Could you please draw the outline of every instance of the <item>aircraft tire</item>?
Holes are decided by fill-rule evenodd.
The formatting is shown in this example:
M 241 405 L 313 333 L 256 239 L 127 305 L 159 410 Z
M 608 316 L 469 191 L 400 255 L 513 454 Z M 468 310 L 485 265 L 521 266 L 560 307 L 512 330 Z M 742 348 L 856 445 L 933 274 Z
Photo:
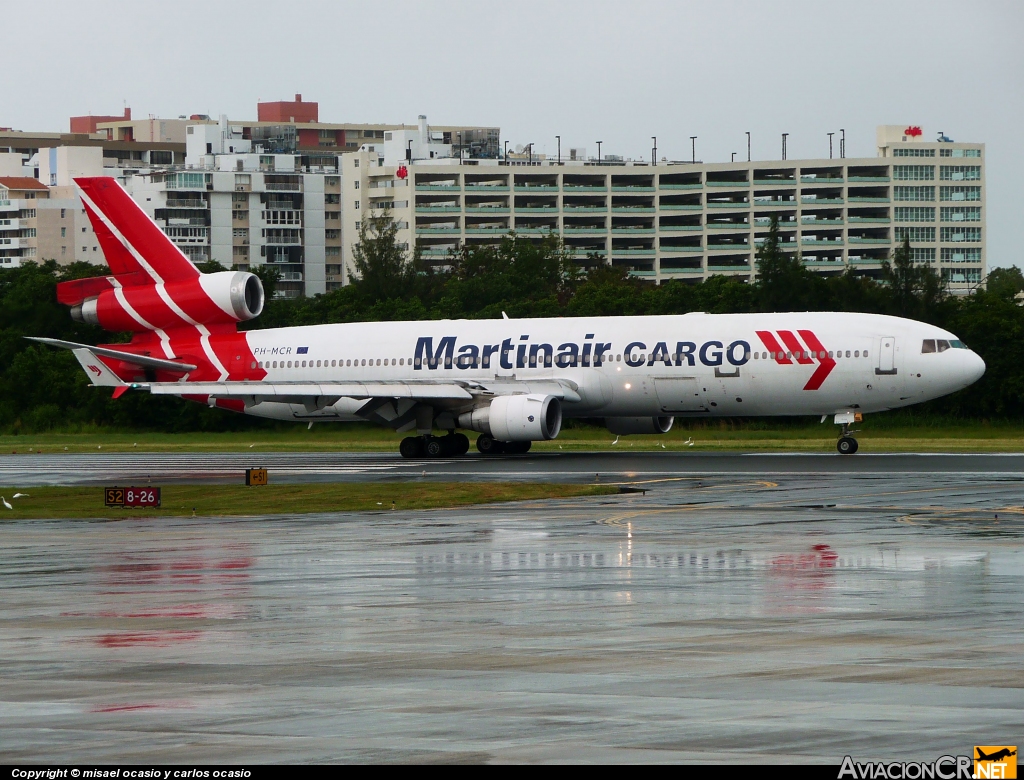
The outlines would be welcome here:
M 505 454 L 526 454 L 531 449 L 532 443 L 531 441 L 518 441 L 516 442 L 509 442 L 505 444 Z
M 450 451 L 452 455 L 459 456 L 464 455 L 469 451 L 470 445 L 470 440 L 465 434 L 458 433 L 448 435 L 450 442 Z
M 837 445 L 838 452 L 843 455 L 851 455 L 856 453 L 859 447 L 856 439 L 850 436 L 844 436 L 839 438 Z
M 405 437 L 400 444 L 400 453 L 404 458 L 411 459 L 418 458 L 423 456 L 423 440 L 419 437 Z
M 447 443 L 443 438 L 430 436 L 426 441 L 424 447 L 425 454 L 429 457 L 434 458 L 443 456 L 449 454 Z
M 496 455 L 501 454 L 505 451 L 505 447 L 504 443 L 496 440 L 488 434 L 481 434 L 477 439 L 476 446 L 479 452 L 484 455 Z

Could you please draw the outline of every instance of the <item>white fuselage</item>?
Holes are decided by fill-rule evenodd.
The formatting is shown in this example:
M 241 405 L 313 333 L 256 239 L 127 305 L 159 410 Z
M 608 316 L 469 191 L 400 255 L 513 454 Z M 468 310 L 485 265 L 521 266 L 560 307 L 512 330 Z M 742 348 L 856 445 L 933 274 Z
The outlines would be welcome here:
M 683 315 L 502 320 L 455 320 L 334 324 L 249 331 L 245 338 L 268 382 L 437 382 L 478 386 L 559 381 L 572 387 L 580 399 L 562 402 L 566 417 L 724 416 L 820 415 L 852 410 L 868 413 L 906 406 L 949 394 L 976 381 L 984 373 L 984 362 L 950 333 L 929 324 L 887 316 L 847 313 L 724 314 L 691 313 Z M 365 401 L 343 398 L 325 408 L 266 401 L 248 406 L 247 413 L 282 419 L 353 420 Z M 954 343 L 954 347 L 923 353 L 925 340 Z

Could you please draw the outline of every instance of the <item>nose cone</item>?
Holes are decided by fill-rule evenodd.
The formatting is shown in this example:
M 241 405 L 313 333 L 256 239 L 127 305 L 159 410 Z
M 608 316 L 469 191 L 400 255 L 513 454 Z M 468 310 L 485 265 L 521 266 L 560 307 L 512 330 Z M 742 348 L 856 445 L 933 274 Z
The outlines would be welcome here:
M 964 350 L 960 362 L 960 387 L 966 387 L 972 385 L 980 379 L 984 374 L 986 369 L 986 365 L 984 361 L 979 355 L 972 351 L 968 350 Z

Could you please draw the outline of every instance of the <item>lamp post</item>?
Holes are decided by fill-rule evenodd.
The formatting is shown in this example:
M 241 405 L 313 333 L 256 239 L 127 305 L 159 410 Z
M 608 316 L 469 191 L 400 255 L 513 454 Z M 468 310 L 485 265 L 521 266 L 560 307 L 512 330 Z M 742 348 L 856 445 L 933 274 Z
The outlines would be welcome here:
M 829 140 L 829 158 L 833 160 L 833 138 L 834 132 L 827 133 Z
M 751 135 L 750 131 L 746 131 L 747 141 L 748 162 L 751 161 Z
M 652 156 L 652 166 L 657 164 L 657 141 L 656 136 L 652 136 L 653 145 Z
M 692 159 L 692 164 L 695 164 L 695 141 L 698 136 L 690 136 L 691 143 Z
M 787 143 L 788 133 L 782 133 L 782 160 L 787 160 Z
M 598 163 L 600 166 L 601 162 L 601 146 L 603 142 L 601 141 L 596 141 L 596 142 L 598 149 Z
M 841 128 L 840 133 L 841 131 L 840 150 L 840 157 L 845 159 L 845 129 Z
M 556 135 L 557 144 L 558 146 L 557 159 L 558 165 L 561 165 L 560 141 L 560 135 Z

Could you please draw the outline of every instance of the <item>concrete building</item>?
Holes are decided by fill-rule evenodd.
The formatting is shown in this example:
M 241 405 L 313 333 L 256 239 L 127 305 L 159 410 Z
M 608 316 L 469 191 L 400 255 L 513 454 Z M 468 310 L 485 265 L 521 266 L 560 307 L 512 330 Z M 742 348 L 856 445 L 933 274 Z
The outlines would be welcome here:
M 719 273 L 749 280 L 756 276 L 755 254 L 773 216 L 778 217 L 785 248 L 801 254 L 805 266 L 818 272 L 836 274 L 849 270 L 873 277 L 905 236 L 910 237 L 915 261 L 932 264 L 953 292 L 967 292 L 985 278 L 984 144 L 924 141 L 919 128 L 878 127 L 878 157 L 860 158 L 704 163 L 660 163 L 533 160 L 475 160 L 421 155 L 408 162 L 385 140 L 342 158 L 344 255 L 343 281 L 352 276 L 352 244 L 364 215 L 388 204 L 401 228 L 399 240 L 418 244 L 424 256 L 443 264 L 450 251 L 461 245 L 496 244 L 510 229 L 523 236 L 560 235 L 583 264 L 606 263 L 626 268 L 632 275 L 654 281 L 678 279 L 697 281 Z
M 38 205 L 49 197 L 49 189 L 33 178 L 27 177 L 0 177 L 0 269 L 19 267 L 23 260 L 29 259 L 33 260 L 37 259 Z

